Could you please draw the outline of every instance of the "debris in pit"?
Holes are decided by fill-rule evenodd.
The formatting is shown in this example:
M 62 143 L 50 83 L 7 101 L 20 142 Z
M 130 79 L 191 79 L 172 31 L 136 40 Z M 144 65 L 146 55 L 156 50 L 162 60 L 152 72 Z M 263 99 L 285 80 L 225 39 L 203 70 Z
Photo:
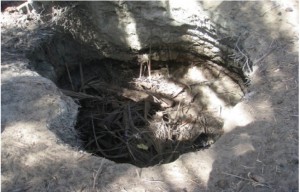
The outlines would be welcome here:
M 205 149 L 215 142 L 222 134 L 223 120 L 214 113 L 207 107 L 208 103 L 205 99 L 205 89 L 211 89 L 217 92 L 221 90 L 219 86 L 222 82 L 222 78 L 229 79 L 223 74 L 219 74 L 216 78 L 213 73 L 207 75 L 210 79 L 199 82 L 185 81 L 181 79 L 174 80 L 174 75 L 169 78 L 162 72 L 157 76 L 153 71 L 151 79 L 144 77 L 139 78 L 125 77 L 118 77 L 114 72 L 120 74 L 114 67 L 105 67 L 102 65 L 99 70 L 106 74 L 111 74 L 112 77 L 101 78 L 101 75 L 89 76 L 89 79 L 84 82 L 76 84 L 78 92 L 70 90 L 63 90 L 64 93 L 78 100 L 81 106 L 77 123 L 77 129 L 85 143 L 85 149 L 90 152 L 121 163 L 130 163 L 141 167 L 150 166 L 161 163 L 167 163 L 173 161 L 183 153 Z M 88 79 L 82 71 L 85 70 L 83 66 L 76 78 L 79 79 Z M 67 79 L 72 77 L 73 72 L 69 70 Z M 138 71 L 133 70 L 127 74 L 138 74 Z M 224 97 L 224 100 L 232 96 L 231 92 Z M 235 89 L 239 89 L 239 85 L 235 85 Z M 123 80 L 129 80 L 126 85 Z M 229 101 L 233 102 L 231 97 Z

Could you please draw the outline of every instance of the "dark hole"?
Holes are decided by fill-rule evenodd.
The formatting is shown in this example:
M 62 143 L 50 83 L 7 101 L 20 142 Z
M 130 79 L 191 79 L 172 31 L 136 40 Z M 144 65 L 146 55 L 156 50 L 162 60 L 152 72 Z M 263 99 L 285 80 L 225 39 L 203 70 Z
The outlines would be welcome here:
M 209 88 L 219 99 L 232 106 L 238 103 L 243 96 L 243 91 L 240 87 L 241 77 L 227 69 L 216 64 L 199 58 L 199 62 L 159 61 L 152 61 L 151 78 L 147 76 L 147 66 L 142 71 L 143 76 L 139 78 L 140 67 L 135 60 L 128 62 L 110 59 L 98 59 L 96 54 L 76 42 L 61 40 L 66 38 L 62 38 L 46 44 L 44 48 L 40 48 L 28 55 L 32 66 L 42 75 L 53 80 L 61 89 L 63 93 L 71 97 L 80 105 L 76 128 L 80 137 L 84 144 L 83 148 L 90 153 L 107 158 L 120 163 L 130 163 L 140 167 L 145 167 L 174 161 L 183 153 L 206 149 L 222 135 L 223 120 L 208 110 L 209 97 L 205 94 Z M 192 71 L 198 74 L 200 70 L 208 81 L 202 82 L 182 81 Z M 73 56 L 69 50 L 81 50 L 81 58 L 78 53 Z M 57 51 L 58 47 L 65 47 Z M 225 83 L 230 82 L 231 87 Z M 88 50 L 84 54 L 82 50 Z
M 74 98 L 81 107 L 80 108 L 76 128 L 79 133 L 87 151 L 120 163 L 130 163 L 142 167 L 171 162 L 178 158 L 183 153 L 204 149 L 211 145 L 221 134 L 222 121 L 214 119 L 216 125 L 215 129 L 211 129 L 212 133 L 204 133 L 204 126 L 209 126 L 195 118 L 190 120 L 182 114 L 177 117 L 174 116 L 175 111 L 179 109 L 181 104 L 175 101 L 173 107 L 163 107 L 160 102 L 164 98 L 155 98 L 159 95 L 155 90 L 154 86 L 160 86 L 160 82 L 154 78 L 151 82 L 147 77 L 138 78 L 139 68 L 135 66 L 126 68 L 119 67 L 124 66 L 124 62 L 106 59 L 104 60 L 94 60 L 87 64 L 83 65 L 82 69 L 78 66 L 71 70 L 58 81 L 58 86 L 63 89 L 71 91 L 68 94 Z M 141 99 L 137 101 L 142 94 L 154 98 Z

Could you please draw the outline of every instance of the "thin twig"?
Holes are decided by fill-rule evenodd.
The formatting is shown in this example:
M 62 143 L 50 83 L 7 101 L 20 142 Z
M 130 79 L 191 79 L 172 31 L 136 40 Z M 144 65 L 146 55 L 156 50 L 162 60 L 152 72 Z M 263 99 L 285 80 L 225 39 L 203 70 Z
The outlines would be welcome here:
M 248 64 L 249 59 L 248 58 L 241 50 L 238 45 L 239 39 L 240 41 L 240 36 L 239 36 L 237 41 L 235 45 L 239 52 L 243 55 L 246 60 L 244 63 L 243 69 L 244 71 L 244 67 L 247 66 L 249 73 L 251 70 L 251 68 L 249 66 L 249 62 Z
M 273 40 L 270 45 L 269 47 L 269 51 L 268 51 L 261 57 L 255 61 L 254 60 L 253 65 L 255 65 L 260 62 L 272 52 L 275 48 L 272 48 L 272 43 L 273 45 L 274 40 Z
M 126 145 L 131 156 L 134 160 L 136 163 L 137 161 L 134 155 L 131 150 L 129 143 L 127 141 Z
M 151 83 L 151 57 L 152 51 L 151 53 L 152 49 L 151 51 L 152 47 L 152 39 L 150 39 L 150 48 L 149 55 L 148 66 L 148 70 L 150 81 Z
M 100 145 L 98 143 L 95 129 L 93 119 L 92 113 L 91 115 L 91 120 L 93 132 L 94 138 L 98 149 L 100 149 Z
M 176 151 L 181 142 L 179 141 L 172 152 L 171 153 L 167 160 L 164 162 L 169 163 L 171 161 L 175 153 L 178 153 L 178 151 Z
M 60 91 L 64 94 L 68 96 L 77 98 L 78 99 L 96 99 L 100 101 L 103 101 L 103 98 L 99 96 L 89 95 L 89 94 L 77 92 L 68 90 L 60 89 Z
M 222 174 L 230 176 L 244 180 L 253 182 L 253 180 L 249 179 L 236 175 L 224 172 L 222 172 Z
M 79 63 L 80 71 L 81 85 L 80 91 L 82 88 L 83 90 L 84 84 L 84 78 L 82 66 L 81 62 Z M 85 92 L 85 90 L 82 91 Z
M 131 113 L 130 108 L 130 104 L 127 105 L 127 111 L 128 109 L 127 114 L 125 111 L 125 115 L 127 119 L 127 123 L 129 120 L 129 124 L 130 124 L 132 128 L 137 129 L 135 130 L 139 131 L 134 125 L 132 121 Z M 130 148 L 130 146 L 127 139 L 126 140 L 126 145 L 130 154 L 134 160 L 135 162 L 136 160 L 136 159 L 132 152 Z M 125 110 L 126 112 L 126 109 Z
M 66 62 L 65 64 L 67 71 L 69 80 L 71 84 L 72 90 L 75 91 L 75 90 L 72 80 L 71 76 L 68 65 Z
M 97 171 L 95 177 L 94 175 L 93 189 L 94 190 L 95 190 L 96 180 L 99 174 L 102 170 L 102 169 L 104 162 L 104 158 L 103 158 L 99 167 Z
M 236 175 L 228 173 L 222 172 L 222 174 L 230 176 L 241 179 L 247 181 L 249 181 L 256 185 L 258 185 L 264 187 L 271 188 L 271 186 L 270 186 L 266 183 L 262 183 L 257 181 L 253 179 L 249 179 Z M 250 174 L 251 173 L 248 173 L 248 178 Z
M 105 157 L 108 158 L 120 158 L 125 156 L 127 155 L 121 154 L 122 155 L 111 156 L 104 153 L 99 144 L 97 138 L 94 125 L 93 120 L 93 118 L 91 114 L 92 122 L 93 133 L 95 140 L 95 142 L 99 152 Z
M 267 10 L 263 13 L 258 16 L 263 17 L 265 14 L 273 9 L 274 9 L 280 6 L 281 5 L 276 5 L 274 6 L 273 6 L 269 9 Z
M 131 108 L 129 103 L 127 106 L 127 111 L 128 109 L 127 113 L 128 117 L 127 115 L 128 119 L 127 118 L 129 125 L 133 128 L 138 132 L 139 132 L 141 131 L 137 128 L 136 127 L 134 124 L 133 119 L 132 121 Z

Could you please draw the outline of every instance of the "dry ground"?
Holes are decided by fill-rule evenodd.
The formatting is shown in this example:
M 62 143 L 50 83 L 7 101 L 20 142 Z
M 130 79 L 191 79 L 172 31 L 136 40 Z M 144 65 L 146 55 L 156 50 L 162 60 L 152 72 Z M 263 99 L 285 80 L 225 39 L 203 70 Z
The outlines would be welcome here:
M 224 135 L 210 148 L 206 150 L 185 154 L 172 163 L 142 169 L 126 164 L 118 164 L 102 158 L 95 157 L 66 145 L 65 142 L 76 144 L 73 133 L 73 129 L 77 106 L 69 97 L 63 96 L 52 82 L 27 69 L 28 61 L 23 53 L 34 41 L 31 34 L 24 38 L 23 32 L 32 28 L 31 24 L 13 31 L 7 31 L 5 27 L 6 22 L 2 22 L 1 97 L 2 113 L 1 130 L 1 184 L 2 191 L 285 191 L 294 192 L 298 191 L 298 85 L 298 2 L 275 4 L 269 3 L 247 2 L 243 3 L 215 2 L 211 4 L 202 2 L 203 6 L 210 10 L 215 22 L 224 23 L 231 29 L 233 34 L 247 33 L 248 38 L 244 42 L 245 47 L 249 52 L 250 57 L 256 65 L 251 76 L 250 94 L 240 103 L 235 106 L 230 112 L 224 126 Z M 70 132 L 70 138 L 61 139 L 59 129 L 50 129 L 55 126 Z M 8 19 L 9 15 L 4 16 L 2 12 L 2 17 Z

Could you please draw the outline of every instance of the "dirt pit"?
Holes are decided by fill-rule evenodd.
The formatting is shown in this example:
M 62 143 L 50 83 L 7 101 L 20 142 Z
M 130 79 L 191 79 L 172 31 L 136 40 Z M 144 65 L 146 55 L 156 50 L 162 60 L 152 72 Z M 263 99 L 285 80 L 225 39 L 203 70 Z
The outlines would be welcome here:
M 298 2 L 215 2 L 206 4 L 199 1 L 198 5 L 186 7 L 162 2 L 141 2 L 138 4 L 128 2 L 99 2 L 75 5 L 70 14 L 64 15 L 65 21 L 57 17 L 63 10 L 58 6 L 51 6 L 50 23 L 44 20 L 44 24 L 30 14 L 6 11 L 2 15 L 1 79 L 2 80 L 1 97 L 2 109 L 1 128 L 1 191 L 298 191 L 298 127 L 299 127 L 298 102 Z M 77 119 L 78 106 L 70 97 L 64 95 L 49 79 L 57 84 L 61 82 L 60 88 L 77 94 L 81 87 L 80 64 L 82 69 L 84 84 L 92 76 L 111 77 L 109 73 L 87 73 L 91 64 L 104 71 L 111 67 L 115 76 L 120 77 L 126 70 L 133 72 L 127 75 L 128 79 L 121 79 L 122 84 L 114 82 L 117 78 L 100 82 L 107 82 L 115 87 L 122 87 L 122 91 L 108 92 L 108 85 L 101 94 L 92 95 L 86 91 L 79 93 L 108 100 L 109 95 L 119 102 L 121 116 L 129 109 L 124 119 L 137 116 L 136 111 L 144 118 L 145 99 L 137 111 L 138 103 L 122 95 L 125 89 L 139 91 L 133 81 L 142 84 L 142 80 L 151 85 L 150 88 L 142 88 L 149 92 L 154 89 L 155 70 L 163 71 L 167 63 L 170 70 L 164 80 L 185 87 L 184 83 L 189 86 L 177 96 L 173 94 L 174 106 L 170 107 L 161 106 L 161 103 L 149 100 L 153 112 L 148 112 L 148 121 L 155 119 L 155 114 L 160 111 L 177 110 L 181 106 L 179 97 L 196 95 L 191 108 L 196 110 L 196 116 L 203 113 L 224 122 L 219 139 L 207 149 L 183 154 L 175 162 L 142 168 L 133 165 L 116 163 L 96 155 L 97 149 L 95 145 L 91 153 L 82 150 L 89 144 L 82 133 L 74 129 L 74 121 Z M 229 37 L 218 33 L 216 36 L 209 36 L 221 43 L 228 42 L 239 53 L 238 47 L 253 61 L 253 71 L 250 75 L 251 84 L 241 102 L 231 94 L 222 95 L 222 91 L 215 91 L 211 84 L 196 87 L 192 84 L 210 80 L 214 84 L 218 83 L 211 79 L 221 79 L 223 73 L 226 78 L 235 79 L 235 73 L 227 73 L 226 70 L 232 71 L 230 67 L 223 68 L 200 57 L 183 61 L 151 60 L 151 82 L 147 76 L 147 69 L 139 81 L 139 66 L 137 60 L 126 60 L 133 54 L 129 49 L 137 44 L 130 44 L 129 48 L 126 43 L 137 38 L 130 38 L 128 42 L 125 37 L 139 37 L 141 48 L 135 54 L 149 53 L 148 37 L 151 37 L 151 30 L 162 38 L 154 41 L 152 37 L 151 46 L 153 52 L 159 50 L 158 43 L 176 44 L 177 40 L 185 47 L 196 48 L 188 45 L 188 38 L 200 33 L 199 37 L 206 40 L 202 32 L 229 31 Z M 73 39 L 62 35 L 57 42 L 52 41 L 52 36 L 63 30 L 53 31 L 58 25 L 66 23 L 79 41 L 86 32 L 92 32 L 83 37 L 82 46 Z M 141 157 L 133 149 L 149 152 L 152 146 L 143 140 L 137 143 L 128 143 L 132 153 L 136 159 Z M 198 25 L 174 25 L 173 19 L 191 23 L 195 12 L 188 8 L 203 8 L 202 11 L 195 10 L 197 16 L 200 14 L 200 21 L 204 21 Z M 225 86 L 215 85 L 225 92 L 240 93 L 241 89 L 229 89 L 230 81 L 218 81 Z M 215 78 L 204 77 L 198 74 L 208 75 L 212 73 L 203 71 L 210 68 L 222 73 Z M 198 45 L 197 50 L 206 52 L 213 49 L 201 49 L 211 44 L 202 42 L 193 45 Z M 150 124 L 138 124 L 135 120 L 134 127 L 149 130 Z M 129 28 L 135 20 L 137 31 L 122 31 Z M 164 123 L 169 122 L 163 112 L 158 119 Z M 107 155 L 114 155 L 112 148 L 102 149 Z M 207 24 L 220 24 L 215 27 L 203 25 L 209 19 L 212 21 Z M 88 49 L 87 44 L 98 46 L 98 50 Z M 117 108 L 108 105 L 114 105 L 115 101 L 107 105 L 114 112 Z M 103 125 L 96 135 L 104 134 Z M 92 27 L 100 26 L 101 31 L 95 29 L 95 34 Z M 197 32 L 183 37 L 185 32 Z M 34 50 L 32 57 L 24 55 Z M 135 163 L 129 153 L 129 163 Z M 98 139 L 99 145 L 107 136 Z M 79 105 L 82 99 L 74 97 Z M 115 161 L 124 162 L 123 159 L 111 159 Z M 148 137 L 154 138 L 156 131 Z M 37 75 L 36 70 L 46 78 Z M 196 139 L 205 131 L 202 129 Z M 208 12 L 206 19 L 201 16 Z M 182 18 L 181 13 L 189 14 Z M 92 121 L 96 128 L 98 122 Z M 90 133 L 92 141 L 95 134 Z M 174 141 L 179 135 L 174 134 Z M 180 151 L 175 148 L 167 150 Z M 131 129 L 131 132 L 142 132 Z M 124 131 L 117 134 L 125 135 Z M 73 89 L 69 80 L 71 77 Z M 123 120 L 118 120 L 124 126 Z M 76 136 L 81 133 L 81 139 Z M 92 18 L 94 25 L 89 22 Z M 292 6 L 283 3 L 292 3 Z
M 149 54 L 137 54 L 135 60 L 128 62 L 110 59 L 79 59 L 83 61 L 69 66 L 66 62 L 56 67 L 48 64 L 60 59 L 48 56 L 66 41 L 59 43 L 50 43 L 41 47 L 29 56 L 36 71 L 45 76 L 55 81 L 64 94 L 73 98 L 80 106 L 76 128 L 80 137 L 84 144 L 83 148 L 90 153 L 101 156 L 120 163 L 130 163 L 140 167 L 145 167 L 175 161 L 182 153 L 205 149 L 214 143 L 222 134 L 223 120 L 221 116 L 223 108 L 236 105 L 243 97 L 246 88 L 243 76 L 217 64 L 202 58 L 196 58 L 191 61 L 182 62 L 174 60 L 164 61 L 157 61 L 149 59 L 150 65 L 142 64 L 139 59 Z M 33 64 L 42 57 L 50 62 L 44 62 L 44 66 Z M 77 44 L 70 43 L 63 48 L 67 52 Z M 47 60 L 44 55 L 48 55 Z M 51 68 L 53 73 L 49 72 Z

